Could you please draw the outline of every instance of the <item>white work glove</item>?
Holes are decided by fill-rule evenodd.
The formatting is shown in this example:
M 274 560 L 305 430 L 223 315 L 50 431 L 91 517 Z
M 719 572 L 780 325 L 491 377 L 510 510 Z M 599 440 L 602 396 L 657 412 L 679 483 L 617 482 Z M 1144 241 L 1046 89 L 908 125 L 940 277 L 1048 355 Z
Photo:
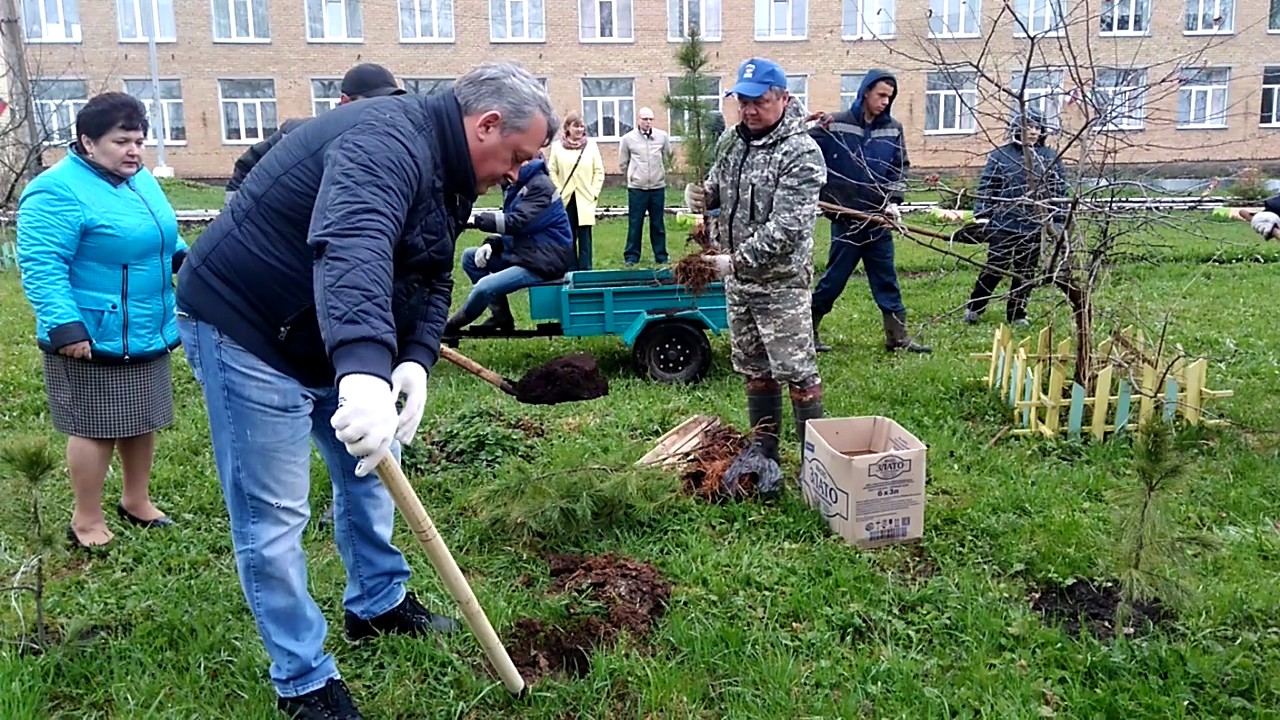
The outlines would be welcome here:
M 392 393 L 393 401 L 404 395 L 403 407 L 398 417 L 397 431 L 395 437 L 403 445 L 409 445 L 415 436 L 423 416 L 427 394 L 427 372 L 422 365 L 414 361 L 405 361 L 396 366 L 392 374 Z
M 707 260 L 711 261 L 715 265 L 718 277 L 722 279 L 733 274 L 733 268 L 731 255 L 726 254 L 705 255 Z
M 350 454 L 359 459 L 355 472 L 357 477 L 365 477 L 390 451 L 391 443 L 396 433 L 398 421 L 394 396 L 390 385 L 382 378 L 366 374 L 349 374 L 340 379 L 338 387 L 338 408 L 331 420 L 336 438 L 343 443 Z
M 1254 231 L 1260 235 L 1265 239 L 1270 239 L 1273 231 L 1280 225 L 1280 216 L 1274 213 L 1265 211 L 1255 214 L 1251 220 L 1251 225 Z
M 702 183 L 687 183 L 685 187 L 684 196 L 685 205 L 694 213 L 704 213 L 706 205 L 705 189 Z
M 884 209 L 884 215 L 895 222 L 899 222 L 901 218 L 901 213 L 897 205 L 898 204 L 891 203 Z
M 473 258 L 476 266 L 479 268 L 484 268 L 487 264 L 492 255 L 493 249 L 492 245 L 485 243 L 478 248 Z

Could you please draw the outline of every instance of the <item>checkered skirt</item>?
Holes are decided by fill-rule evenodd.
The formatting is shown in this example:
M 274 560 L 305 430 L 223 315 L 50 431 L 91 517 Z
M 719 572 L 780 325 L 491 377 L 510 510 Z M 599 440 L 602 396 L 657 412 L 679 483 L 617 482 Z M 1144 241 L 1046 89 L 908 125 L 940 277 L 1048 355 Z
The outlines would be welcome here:
M 96 439 L 112 439 L 132 437 L 155 431 L 172 424 L 174 420 L 173 390 L 170 358 L 168 354 L 146 362 L 124 365 L 98 364 L 57 354 L 42 353 L 47 400 L 55 429 L 63 434 Z

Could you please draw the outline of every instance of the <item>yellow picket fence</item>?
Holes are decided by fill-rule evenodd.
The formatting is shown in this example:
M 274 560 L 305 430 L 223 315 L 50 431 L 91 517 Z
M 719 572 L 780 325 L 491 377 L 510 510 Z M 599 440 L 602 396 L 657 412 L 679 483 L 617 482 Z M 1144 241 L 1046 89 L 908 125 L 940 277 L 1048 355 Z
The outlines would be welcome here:
M 1031 336 L 1015 342 L 1011 328 L 1003 325 L 995 331 L 991 353 L 976 353 L 972 357 L 989 361 L 987 383 L 1012 409 L 1015 435 L 1041 435 L 1052 438 L 1064 433 L 1077 439 L 1086 431 L 1101 441 L 1110 433 L 1133 431 L 1161 405 L 1163 418 L 1169 422 L 1180 416 L 1189 424 L 1215 425 L 1226 421 L 1205 416 L 1205 402 L 1232 396 L 1232 391 L 1207 389 L 1207 362 L 1204 358 L 1188 361 L 1178 347 L 1171 358 L 1144 344 L 1141 331 L 1128 328 L 1100 343 L 1092 358 L 1098 370 L 1089 389 L 1073 381 L 1071 367 L 1075 359 L 1072 340 L 1063 340 L 1053 347 L 1051 327 L 1040 330 L 1033 352 Z

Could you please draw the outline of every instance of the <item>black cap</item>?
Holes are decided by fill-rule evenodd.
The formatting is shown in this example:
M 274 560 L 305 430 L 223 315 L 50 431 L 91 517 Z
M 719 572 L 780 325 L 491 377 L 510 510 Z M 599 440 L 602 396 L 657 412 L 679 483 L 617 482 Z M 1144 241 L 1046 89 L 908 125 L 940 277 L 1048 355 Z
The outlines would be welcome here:
M 341 86 L 341 92 L 350 97 L 361 97 L 366 98 L 405 94 L 404 90 L 398 87 L 395 76 L 383 66 L 371 63 L 365 63 L 351 68 L 344 77 Z

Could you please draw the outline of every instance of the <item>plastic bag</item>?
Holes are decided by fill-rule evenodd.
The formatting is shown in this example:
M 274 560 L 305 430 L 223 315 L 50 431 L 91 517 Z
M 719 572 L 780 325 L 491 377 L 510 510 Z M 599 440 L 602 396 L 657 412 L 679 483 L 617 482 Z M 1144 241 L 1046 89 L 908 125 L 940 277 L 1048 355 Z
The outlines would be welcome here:
M 739 454 L 723 475 L 718 490 L 722 500 L 741 500 L 753 496 L 769 499 L 776 497 L 781 491 L 783 483 L 782 471 L 778 463 L 768 455 L 766 450 L 760 442 L 753 442 Z

